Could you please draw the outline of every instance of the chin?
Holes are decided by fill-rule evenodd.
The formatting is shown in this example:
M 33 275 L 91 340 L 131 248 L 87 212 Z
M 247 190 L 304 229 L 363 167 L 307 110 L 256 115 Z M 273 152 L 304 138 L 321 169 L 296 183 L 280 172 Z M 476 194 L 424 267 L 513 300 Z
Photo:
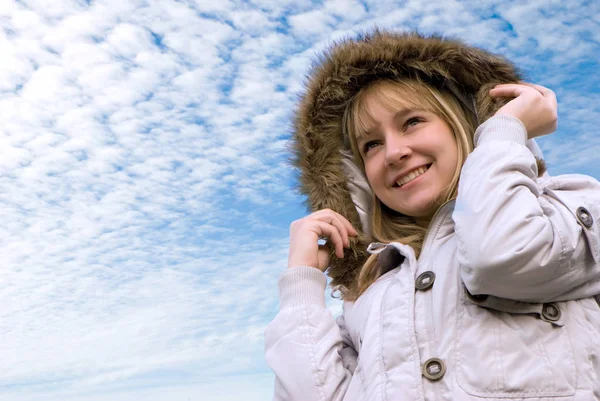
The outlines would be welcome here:
M 438 206 L 435 201 L 429 201 L 418 204 L 420 205 L 413 208 L 411 208 L 406 213 L 402 213 L 410 216 L 420 219 L 432 217 L 436 210 L 437 210 Z M 420 206 L 424 203 L 428 205 L 425 207 Z
M 384 205 L 389 209 L 397 213 L 419 219 L 428 218 L 432 216 L 435 212 L 439 206 L 435 199 L 430 199 L 430 197 L 424 197 L 424 199 L 416 200 L 410 204 L 393 204 L 397 202 L 382 202 L 382 205 Z

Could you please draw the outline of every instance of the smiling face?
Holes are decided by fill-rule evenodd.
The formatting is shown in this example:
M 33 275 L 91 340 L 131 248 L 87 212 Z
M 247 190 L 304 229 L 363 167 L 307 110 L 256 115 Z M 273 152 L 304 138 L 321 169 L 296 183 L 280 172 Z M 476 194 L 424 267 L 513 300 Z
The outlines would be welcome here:
M 364 164 L 365 174 L 373 191 L 379 200 L 389 208 L 404 215 L 415 217 L 417 221 L 428 222 L 438 208 L 446 199 L 456 185 L 463 157 L 460 153 L 452 128 L 424 101 L 418 101 L 419 94 L 385 84 L 375 84 L 364 92 L 357 110 L 355 129 L 356 141 L 353 146 L 359 153 Z

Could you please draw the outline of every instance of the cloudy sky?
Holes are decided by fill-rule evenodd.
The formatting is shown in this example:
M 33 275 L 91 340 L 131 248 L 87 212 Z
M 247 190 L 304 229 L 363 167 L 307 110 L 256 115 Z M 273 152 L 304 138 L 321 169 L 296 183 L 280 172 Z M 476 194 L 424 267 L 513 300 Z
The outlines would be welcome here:
M 294 190 L 294 172 L 288 163 L 290 120 L 306 71 L 315 54 L 333 40 L 375 27 L 442 33 L 507 56 L 521 68 L 529 80 L 555 89 L 559 99 L 559 132 L 540 140 L 552 174 L 585 173 L 600 179 L 600 79 L 600 4 L 596 1 L 441 1 L 341 0 L 319 1 L 275 0 L 0 0 L 0 301 L 0 401 L 64 400 L 103 401 L 191 401 L 268 400 L 272 397 L 273 376 L 264 360 L 264 329 L 277 312 L 276 278 L 286 265 L 289 222 L 304 215 L 303 199 Z M 333 313 L 339 312 L 339 303 L 329 302 Z

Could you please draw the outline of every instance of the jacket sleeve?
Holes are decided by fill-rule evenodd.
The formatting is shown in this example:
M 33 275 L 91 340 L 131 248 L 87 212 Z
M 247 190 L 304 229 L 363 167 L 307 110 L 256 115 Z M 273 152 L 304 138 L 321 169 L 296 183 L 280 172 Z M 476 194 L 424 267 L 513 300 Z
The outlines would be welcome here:
M 278 281 L 280 296 L 280 311 L 267 328 L 266 333 L 266 361 L 276 375 L 275 382 L 274 401 L 330 401 L 343 399 L 351 380 L 356 363 L 356 355 L 344 324 L 343 316 L 335 320 L 331 313 L 325 306 L 325 298 L 326 276 L 320 271 L 311 267 L 300 266 L 285 271 Z
M 495 116 L 481 125 L 475 135 L 475 150 L 468 156 L 461 173 L 458 194 L 453 215 L 458 243 L 458 256 L 463 281 L 470 294 L 486 294 L 519 301 L 542 302 L 580 299 L 600 294 L 600 182 L 588 176 L 574 175 L 545 178 L 538 184 L 536 158 L 526 147 L 527 133 L 519 119 L 505 116 Z

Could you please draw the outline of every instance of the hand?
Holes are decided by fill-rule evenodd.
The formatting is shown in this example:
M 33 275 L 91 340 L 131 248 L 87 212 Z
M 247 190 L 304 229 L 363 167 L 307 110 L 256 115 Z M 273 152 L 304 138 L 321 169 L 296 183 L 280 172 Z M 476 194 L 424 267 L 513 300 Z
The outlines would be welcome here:
M 288 263 L 288 267 L 305 266 L 310 266 L 318 269 L 324 272 L 329 265 L 329 251 L 328 247 L 319 246 L 318 241 L 319 237 L 327 237 L 330 245 L 335 247 L 335 253 L 337 257 L 343 258 L 344 254 L 344 247 L 348 248 L 350 245 L 349 237 L 358 235 L 357 231 L 353 228 L 349 221 L 341 215 L 329 209 L 324 209 L 313 213 L 301 219 L 294 221 L 290 227 L 290 245 Z
M 529 139 L 552 133 L 557 129 L 557 110 L 558 106 L 555 93 L 551 90 L 542 86 L 522 82 L 518 84 L 504 84 L 498 85 L 488 92 L 492 98 L 514 98 L 496 112 L 495 115 L 508 115 L 518 118 L 523 124 L 527 130 Z

